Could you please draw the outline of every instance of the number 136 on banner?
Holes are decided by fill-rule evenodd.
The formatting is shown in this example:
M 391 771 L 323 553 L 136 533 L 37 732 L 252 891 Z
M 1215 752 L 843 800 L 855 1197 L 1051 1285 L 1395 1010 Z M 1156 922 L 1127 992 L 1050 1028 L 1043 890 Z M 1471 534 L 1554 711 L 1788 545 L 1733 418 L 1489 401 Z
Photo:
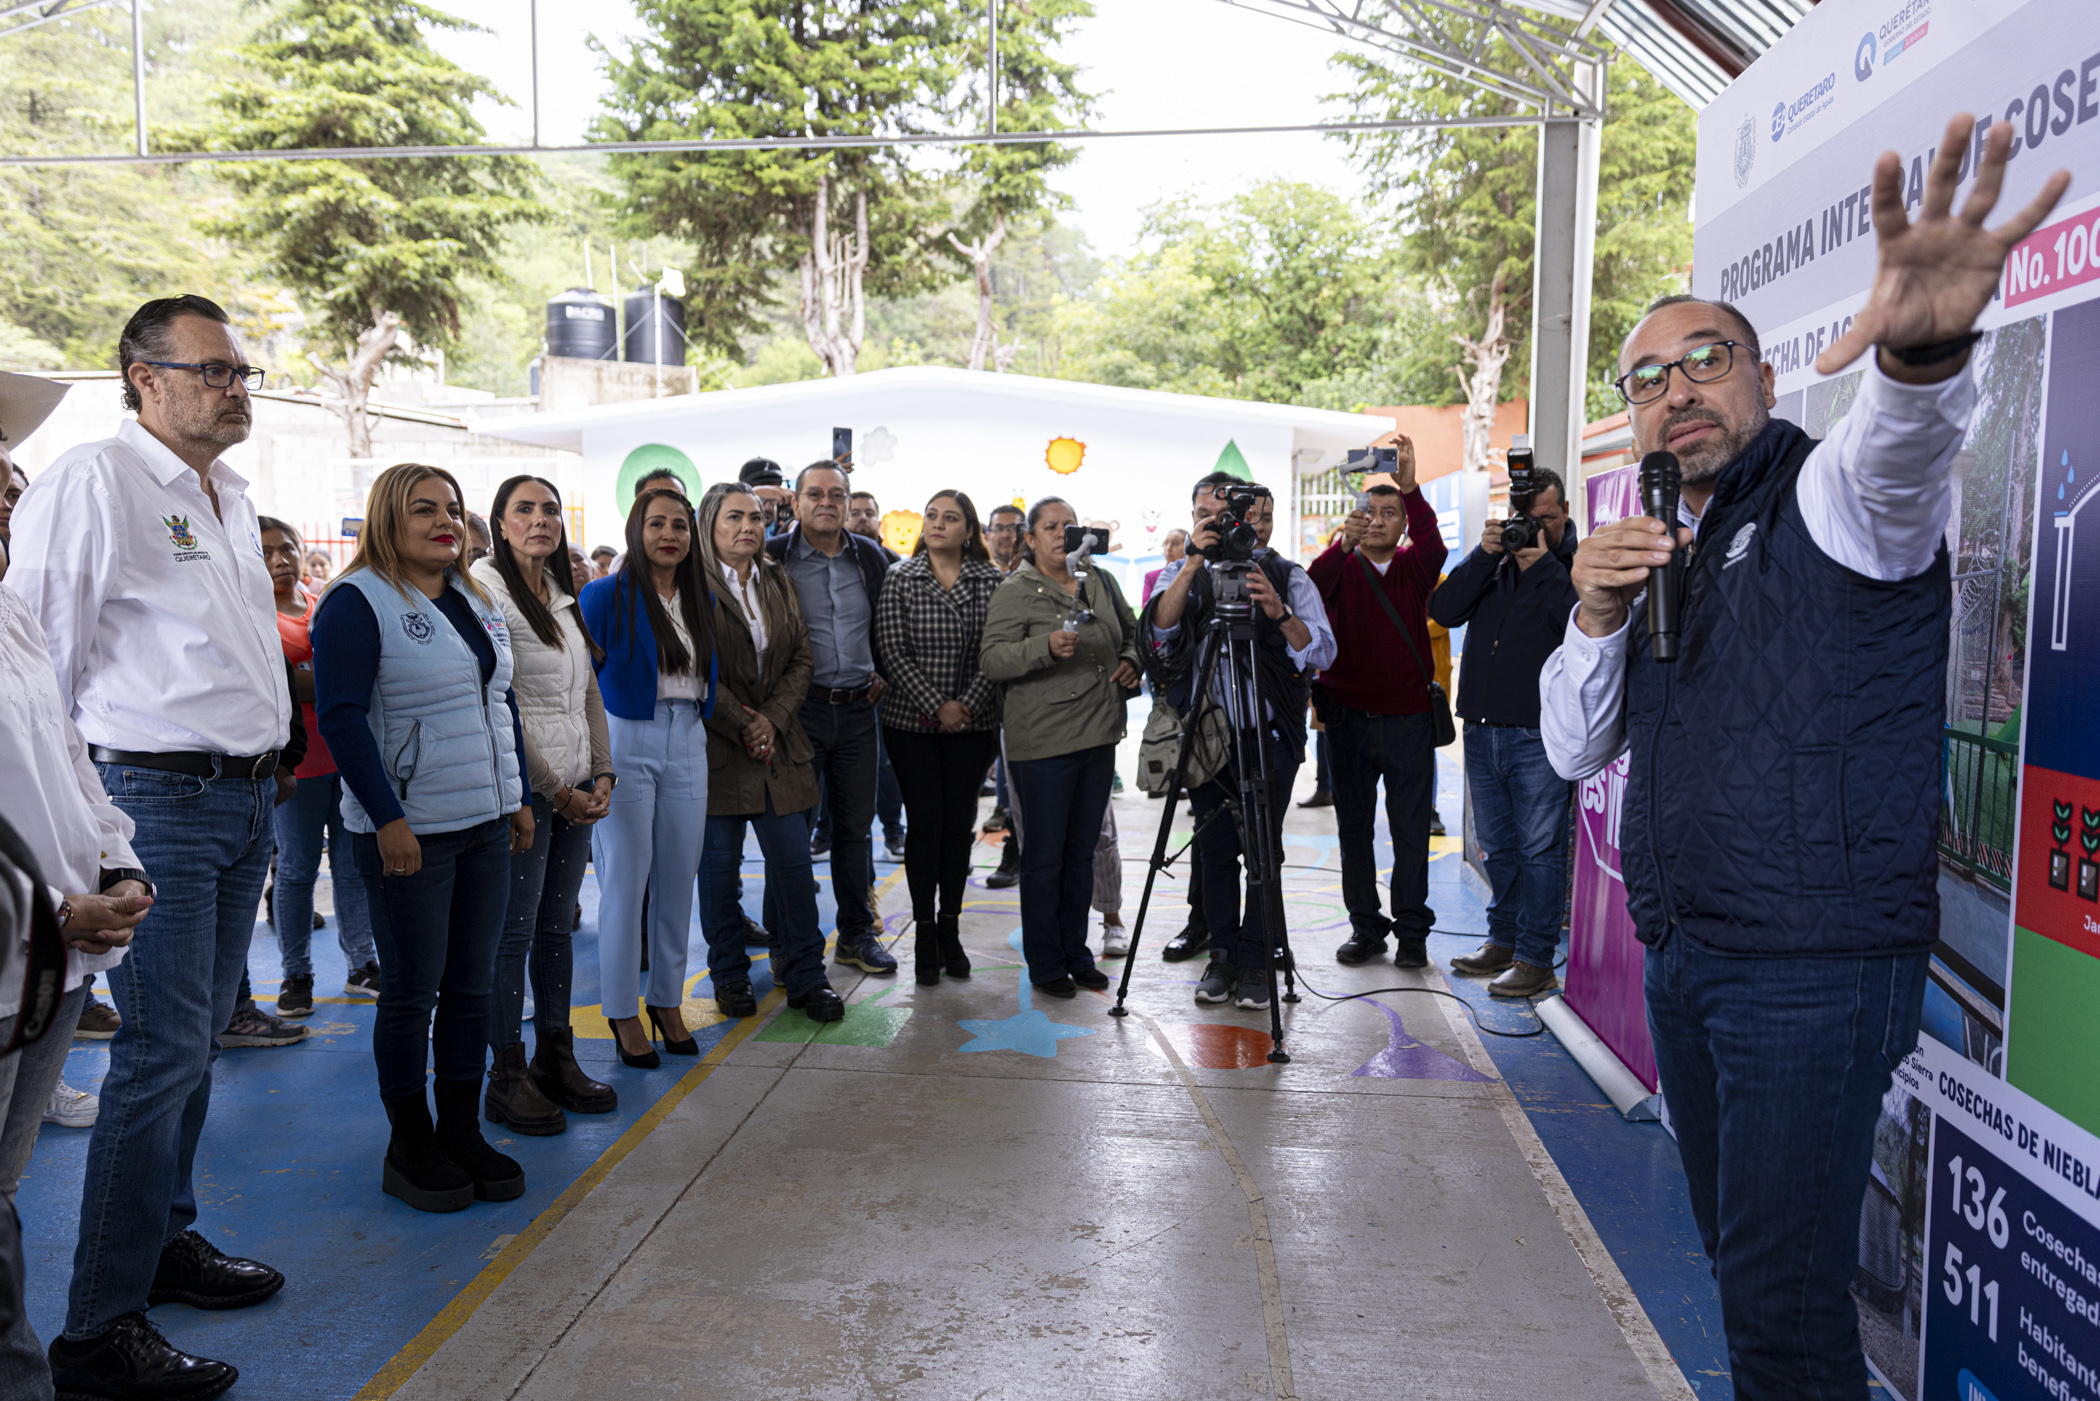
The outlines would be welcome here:
M 1958 1130 L 1948 1116 L 1940 1114 L 1933 1129 L 1931 1206 L 1925 1244 L 1925 1362 L 1921 1396 L 1962 1401 L 2006 1401 L 2100 1397 L 2100 1233 L 2027 1179 L 2018 1169 Z

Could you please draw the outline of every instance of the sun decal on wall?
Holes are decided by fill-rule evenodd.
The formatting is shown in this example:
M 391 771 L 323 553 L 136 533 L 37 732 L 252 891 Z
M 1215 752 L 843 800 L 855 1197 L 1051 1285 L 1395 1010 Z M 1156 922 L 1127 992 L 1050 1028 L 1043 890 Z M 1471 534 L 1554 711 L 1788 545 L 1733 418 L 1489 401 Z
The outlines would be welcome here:
M 1061 475 L 1070 475 L 1076 472 L 1082 463 L 1087 446 L 1078 440 L 1067 437 L 1058 437 L 1050 440 L 1046 448 L 1045 461 L 1050 470 Z
M 880 524 L 882 543 L 898 555 L 910 555 L 916 547 L 921 531 L 924 516 L 918 510 L 894 509 L 883 513 Z

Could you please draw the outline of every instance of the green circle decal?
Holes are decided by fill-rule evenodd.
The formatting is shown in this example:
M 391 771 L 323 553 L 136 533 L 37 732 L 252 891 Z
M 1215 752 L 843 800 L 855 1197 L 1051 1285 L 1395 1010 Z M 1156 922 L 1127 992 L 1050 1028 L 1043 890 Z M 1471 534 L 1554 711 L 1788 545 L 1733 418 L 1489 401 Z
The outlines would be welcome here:
M 616 477 L 616 499 L 623 511 L 632 501 L 636 483 L 648 472 L 668 469 L 676 475 L 691 502 L 697 503 L 702 495 L 702 484 L 696 466 L 685 453 L 674 447 L 658 443 L 640 445 L 627 455 Z

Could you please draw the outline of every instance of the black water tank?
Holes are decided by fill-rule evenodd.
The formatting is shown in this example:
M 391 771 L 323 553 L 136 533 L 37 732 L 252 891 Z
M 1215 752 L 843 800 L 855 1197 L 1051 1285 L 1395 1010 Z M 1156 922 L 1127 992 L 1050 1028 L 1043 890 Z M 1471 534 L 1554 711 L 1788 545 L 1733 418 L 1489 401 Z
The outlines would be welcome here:
M 614 308 L 612 300 L 587 288 L 573 288 L 550 299 L 547 304 L 546 350 L 549 355 L 590 360 L 616 359 L 617 337 Z
M 685 315 L 682 304 L 673 298 L 658 294 L 653 287 L 644 287 L 626 296 L 624 306 L 626 328 L 621 357 L 625 361 L 649 364 L 682 365 L 686 364 Z M 660 317 L 661 335 L 657 334 Z

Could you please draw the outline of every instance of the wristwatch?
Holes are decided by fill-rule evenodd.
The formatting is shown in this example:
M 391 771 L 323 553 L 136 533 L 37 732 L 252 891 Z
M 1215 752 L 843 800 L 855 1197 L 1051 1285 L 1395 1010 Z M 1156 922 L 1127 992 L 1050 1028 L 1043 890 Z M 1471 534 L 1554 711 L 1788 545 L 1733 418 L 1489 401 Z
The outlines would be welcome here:
M 155 887 L 144 871 L 136 868 L 107 868 L 102 871 L 97 893 L 105 893 L 115 885 L 127 880 L 136 881 L 145 887 L 149 897 L 155 893 Z

